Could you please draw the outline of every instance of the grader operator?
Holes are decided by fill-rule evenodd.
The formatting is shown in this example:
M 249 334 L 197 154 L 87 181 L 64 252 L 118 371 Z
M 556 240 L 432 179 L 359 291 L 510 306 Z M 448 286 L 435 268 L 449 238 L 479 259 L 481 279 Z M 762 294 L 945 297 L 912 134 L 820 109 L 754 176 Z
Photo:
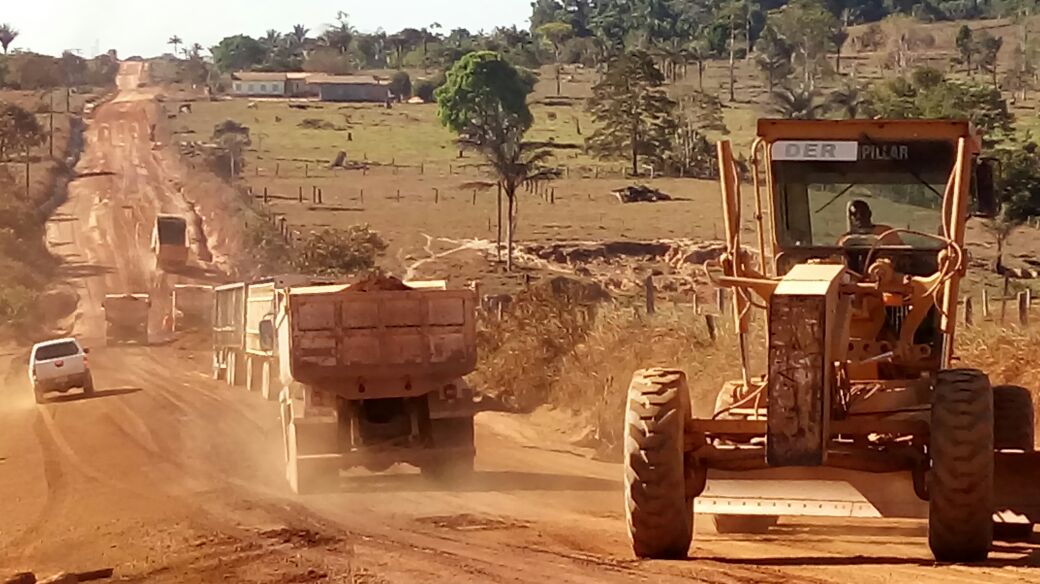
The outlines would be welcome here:
M 759 251 L 757 263 L 742 248 L 740 183 L 729 142 L 718 144 L 728 252 L 704 267 L 717 285 L 733 289 L 741 378 L 725 384 L 708 416 L 695 417 L 683 371 L 662 368 L 637 371 L 628 390 L 625 465 L 626 512 L 633 549 L 639 557 L 664 558 L 685 557 L 693 535 L 693 512 L 713 514 L 718 531 L 762 532 L 783 515 L 858 517 L 928 517 L 929 548 L 938 561 L 970 562 L 986 560 L 993 538 L 1028 537 L 1040 513 L 1040 460 L 1033 452 L 1033 406 L 1029 391 L 1017 386 L 993 386 L 985 373 L 959 364 L 954 344 L 959 286 L 967 265 L 964 248 L 966 222 L 972 214 L 990 216 L 995 212 L 991 168 L 980 156 L 980 138 L 966 121 L 825 121 L 761 120 L 751 154 Z M 765 311 L 763 334 L 751 335 L 750 316 L 755 309 Z

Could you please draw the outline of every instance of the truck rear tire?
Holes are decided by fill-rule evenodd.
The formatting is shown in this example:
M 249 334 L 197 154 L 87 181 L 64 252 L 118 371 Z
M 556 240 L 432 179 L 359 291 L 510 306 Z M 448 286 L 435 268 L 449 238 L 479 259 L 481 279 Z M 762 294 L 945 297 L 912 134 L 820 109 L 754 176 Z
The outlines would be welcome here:
M 438 481 L 451 482 L 463 480 L 471 476 L 474 470 L 474 417 L 431 419 L 430 423 L 432 447 L 437 448 L 450 448 L 460 450 L 455 453 L 434 454 L 429 460 L 423 462 L 420 468 L 422 474 Z
M 693 534 L 693 499 L 686 496 L 684 456 L 684 427 L 690 415 L 688 391 L 685 374 L 679 370 L 654 368 L 635 372 L 628 391 L 624 435 L 624 472 L 626 517 L 633 550 L 637 557 L 657 559 L 681 559 L 687 557 Z
M 338 485 L 342 456 L 331 450 L 335 444 L 323 444 L 324 440 L 315 440 L 313 428 L 303 429 L 293 422 L 286 426 L 286 478 L 292 491 L 299 495 L 325 493 L 335 490 Z M 319 430 L 328 430 L 328 428 L 320 428 Z
M 1034 450 L 1035 442 L 1034 409 L 1032 396 L 1029 390 L 1023 387 L 1012 385 L 999 385 L 993 387 L 994 429 L 994 449 L 999 450 L 1021 450 L 1029 453 Z
M 993 395 L 988 378 L 983 372 L 972 369 L 941 370 L 936 376 L 931 414 L 930 445 L 931 466 L 928 483 L 929 501 L 929 545 L 936 560 L 942 562 L 979 562 L 987 559 L 993 538 L 993 486 L 994 464 L 993 431 Z

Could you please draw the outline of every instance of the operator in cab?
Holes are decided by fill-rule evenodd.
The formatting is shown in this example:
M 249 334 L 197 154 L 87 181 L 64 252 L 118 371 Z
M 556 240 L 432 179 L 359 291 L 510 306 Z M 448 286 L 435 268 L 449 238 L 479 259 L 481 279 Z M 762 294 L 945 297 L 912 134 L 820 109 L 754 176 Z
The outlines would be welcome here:
M 848 232 L 842 237 L 842 241 L 854 236 L 869 236 L 880 237 L 887 232 L 894 229 L 890 226 L 872 223 L 872 211 L 868 203 L 860 198 L 850 202 L 847 207 L 848 219 Z M 886 245 L 902 245 L 903 241 L 896 232 L 884 236 L 880 243 Z

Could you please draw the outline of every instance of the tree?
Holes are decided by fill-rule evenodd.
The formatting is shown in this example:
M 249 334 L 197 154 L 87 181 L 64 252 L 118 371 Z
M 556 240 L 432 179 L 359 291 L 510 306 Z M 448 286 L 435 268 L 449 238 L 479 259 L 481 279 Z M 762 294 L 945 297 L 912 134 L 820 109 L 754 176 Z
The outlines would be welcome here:
M 819 94 L 816 90 L 801 86 L 796 87 L 782 86 L 775 89 L 771 95 L 769 107 L 770 112 L 788 119 L 804 119 L 809 120 L 819 118 L 826 108 L 826 104 L 819 100 Z
M 335 50 L 341 54 L 347 53 L 350 47 L 356 33 L 356 29 L 350 24 L 349 15 L 345 12 L 341 11 L 337 13 L 337 22 L 327 28 L 320 38 L 323 44 Z
M 827 105 L 831 108 L 837 111 L 846 119 L 853 119 L 860 118 L 864 112 L 867 99 L 866 93 L 862 87 L 854 82 L 847 81 L 829 95 L 827 101 Z
M 834 38 L 838 23 L 834 15 L 825 8 L 819 0 L 794 0 L 773 18 L 778 32 L 792 44 L 796 62 L 800 62 L 803 72 L 802 85 L 809 91 L 815 86 L 815 81 L 825 64 L 825 58 Z
M 309 30 L 307 27 L 301 24 L 293 25 L 293 30 L 288 36 L 291 44 L 295 47 L 302 47 L 306 40 Z
M 403 71 L 396 71 L 392 77 L 389 86 L 390 92 L 400 100 L 410 97 L 412 93 L 412 84 L 411 79 L 408 73 Z
M 268 55 L 268 50 L 257 40 L 245 35 L 239 35 L 225 38 L 215 47 L 211 49 L 214 63 L 219 70 L 225 73 L 252 69 L 266 62 Z
M 967 71 L 970 75 L 973 71 L 972 62 L 972 58 L 976 50 L 972 29 L 966 25 L 962 25 L 957 34 L 955 43 L 959 54 L 958 61 L 966 66 Z
M 767 83 L 767 90 L 771 95 L 777 83 L 785 81 L 794 71 L 791 62 L 793 50 L 788 42 L 781 36 L 777 32 L 774 26 L 766 26 L 755 45 L 756 53 L 756 63 L 766 77 Z
M 978 63 L 981 70 L 991 73 L 993 86 L 998 88 L 997 76 L 998 62 L 998 55 L 1003 44 L 1003 39 L 992 35 L 985 31 L 978 35 L 977 43 Z
M 172 45 L 174 52 L 175 57 L 179 52 L 179 46 L 183 44 L 182 40 L 178 35 L 173 35 L 168 39 L 167 44 Z
M 507 271 L 512 269 L 516 214 L 516 192 L 525 183 L 554 177 L 558 173 L 544 164 L 551 156 L 551 151 L 525 141 L 523 137 L 534 121 L 526 101 L 534 85 L 499 54 L 491 51 L 477 51 L 462 57 L 447 73 L 446 83 L 435 92 L 438 105 L 438 117 L 442 124 L 458 134 L 460 144 L 480 153 L 491 167 L 507 199 Z
M 612 61 L 603 80 L 594 87 L 588 106 L 598 127 L 587 139 L 588 149 L 602 157 L 630 157 L 632 175 L 638 175 L 640 157 L 648 158 L 656 164 L 663 166 L 668 161 L 664 158 L 672 149 L 672 142 L 676 129 L 674 114 L 677 104 L 669 98 L 663 86 L 665 78 L 646 51 L 634 51 Z
M 374 268 L 378 257 L 386 251 L 388 245 L 377 232 L 370 229 L 368 225 L 353 225 L 345 229 L 327 228 L 304 236 L 293 263 L 295 268 L 302 273 L 319 276 L 345 276 Z
M 0 101 L 0 160 L 7 160 L 10 152 L 16 152 L 25 155 L 27 162 L 29 149 L 40 144 L 44 139 L 45 134 L 36 117 L 33 113 L 13 103 Z
M 1028 142 L 1024 144 L 1010 144 L 1006 147 L 997 149 L 996 154 L 1001 166 L 1001 171 L 996 180 L 996 190 L 1002 205 L 1000 221 L 1016 225 L 1031 217 L 1040 216 L 1040 152 L 1037 143 Z M 998 240 L 998 254 L 1002 249 L 1002 242 Z
M 19 35 L 19 31 L 10 25 L 11 24 L 0 24 L 0 46 L 2 46 L 4 53 L 7 54 L 10 46 Z
M 549 22 L 539 27 L 536 32 L 541 37 L 552 46 L 553 50 L 555 64 L 556 92 L 557 96 L 561 95 L 561 77 L 560 54 L 562 44 L 573 35 L 573 28 L 568 24 L 561 22 Z

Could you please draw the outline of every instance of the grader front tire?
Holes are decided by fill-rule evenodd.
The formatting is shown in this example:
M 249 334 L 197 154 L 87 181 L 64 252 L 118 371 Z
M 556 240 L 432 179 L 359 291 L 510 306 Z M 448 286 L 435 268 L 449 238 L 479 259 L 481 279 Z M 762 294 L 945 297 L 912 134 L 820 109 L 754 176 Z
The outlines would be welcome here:
M 929 475 L 929 545 L 936 560 L 942 562 L 980 562 L 987 558 L 993 539 L 993 481 L 994 469 L 993 426 L 993 396 L 988 377 L 980 371 L 971 369 L 941 370 L 936 377 L 931 415 L 930 450 L 932 466 Z
M 693 533 L 693 500 L 686 497 L 684 457 L 684 426 L 690 415 L 688 391 L 684 372 L 665 368 L 636 371 L 628 391 L 625 427 L 625 467 L 624 471 L 626 517 L 634 553 L 641 558 L 664 559 L 681 559 L 687 556 Z

